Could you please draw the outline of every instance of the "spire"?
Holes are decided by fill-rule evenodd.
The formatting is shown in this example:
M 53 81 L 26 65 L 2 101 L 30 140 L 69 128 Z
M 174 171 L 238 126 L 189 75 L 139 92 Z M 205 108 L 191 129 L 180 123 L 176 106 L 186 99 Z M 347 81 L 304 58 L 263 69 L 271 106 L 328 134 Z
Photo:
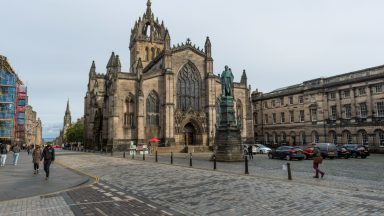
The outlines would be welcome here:
M 171 39 L 168 31 L 166 28 L 165 36 L 164 40 L 165 38 L 165 48 L 164 46 L 165 50 L 170 50 L 171 48 L 171 43 L 170 45 L 171 41 L 170 41 Z
M 146 16 L 150 17 L 152 15 L 151 4 L 152 4 L 150 0 L 148 0 L 147 3 L 147 5 Z
M 208 56 L 206 57 L 211 57 L 211 43 L 209 37 L 207 36 L 205 44 L 205 54 Z
M 107 65 L 107 68 L 112 67 L 114 62 L 115 56 L 114 52 L 113 51 Z
M 247 85 L 247 77 L 246 72 L 244 69 L 242 74 L 240 83 L 243 84 Z
M 68 98 L 67 105 L 65 113 L 66 115 L 69 114 L 70 114 L 69 105 L 69 100 Z
M 115 67 L 117 67 L 117 72 L 121 72 L 121 63 L 119 57 L 119 55 L 116 55 L 115 60 L 116 64 L 115 62 Z
M 90 75 L 89 73 L 90 77 L 94 75 L 96 75 L 96 70 L 95 61 L 92 61 L 92 64 L 90 70 Z

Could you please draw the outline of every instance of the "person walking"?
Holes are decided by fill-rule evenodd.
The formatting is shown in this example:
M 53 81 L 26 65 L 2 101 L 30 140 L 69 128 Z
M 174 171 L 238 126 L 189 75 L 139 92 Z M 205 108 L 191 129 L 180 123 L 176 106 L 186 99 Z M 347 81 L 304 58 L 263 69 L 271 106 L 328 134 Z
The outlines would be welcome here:
M 34 165 L 34 174 L 39 174 L 39 165 L 42 157 L 42 153 L 41 149 L 39 145 L 37 145 L 33 151 L 32 154 L 32 161 Z
M 15 144 L 17 145 L 15 145 L 12 147 L 13 157 L 13 165 L 16 166 L 18 161 L 20 152 L 20 148 L 19 145 Z
M 325 174 L 324 172 L 319 169 L 319 164 L 321 164 L 323 159 L 321 155 L 321 152 L 319 147 L 318 146 L 317 148 L 315 143 L 312 143 L 313 151 L 313 168 L 315 171 L 315 176 L 312 177 L 315 178 L 319 178 L 319 173 L 321 174 L 321 178 L 323 178 Z
M 44 170 L 46 174 L 46 176 L 45 180 L 48 180 L 50 171 L 50 167 L 51 163 L 55 160 L 55 152 L 53 147 L 49 144 L 44 148 L 41 159 L 39 160 L 43 160 L 44 158 Z
M 5 164 L 7 156 L 8 151 L 7 149 L 7 145 L 2 143 L 0 143 L 0 165 L 2 168 Z
M 248 153 L 249 159 L 252 159 L 253 161 L 253 156 L 252 147 L 253 149 L 252 145 L 249 145 L 247 149 Z
M 29 145 L 27 146 L 27 150 L 28 156 L 30 154 L 31 150 L 31 145 Z

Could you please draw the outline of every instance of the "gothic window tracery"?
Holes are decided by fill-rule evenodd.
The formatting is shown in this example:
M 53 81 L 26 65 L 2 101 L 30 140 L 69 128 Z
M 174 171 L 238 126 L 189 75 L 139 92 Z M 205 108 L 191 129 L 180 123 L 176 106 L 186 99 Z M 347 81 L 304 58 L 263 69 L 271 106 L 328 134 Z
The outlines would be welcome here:
M 149 126 L 158 126 L 160 125 L 159 116 L 159 98 L 156 92 L 155 91 L 151 91 L 148 96 L 146 102 L 146 125 Z
M 134 110 L 134 100 L 132 96 L 126 99 L 125 109 L 124 118 L 124 126 L 126 126 L 130 128 L 134 128 L 135 127 Z
M 179 73 L 178 77 L 177 86 L 177 107 L 183 111 L 188 110 L 186 109 L 191 108 L 194 110 L 198 111 L 200 107 L 199 99 L 200 87 L 198 71 L 193 67 L 192 68 L 191 64 L 186 64 L 181 70 Z
M 240 100 L 237 100 L 236 105 L 236 106 L 237 122 L 240 128 L 243 128 L 242 122 L 243 116 L 243 111 L 242 104 Z

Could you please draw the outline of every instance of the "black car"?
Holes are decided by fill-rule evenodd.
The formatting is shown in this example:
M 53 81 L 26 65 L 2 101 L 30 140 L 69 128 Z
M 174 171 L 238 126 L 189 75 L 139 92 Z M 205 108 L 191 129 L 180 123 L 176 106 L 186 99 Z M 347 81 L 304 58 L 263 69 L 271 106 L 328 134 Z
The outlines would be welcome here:
M 337 158 L 343 158 L 347 159 L 351 157 L 351 152 L 344 147 L 342 146 L 337 146 Z
M 301 148 L 290 146 L 281 146 L 276 149 L 275 149 L 268 153 L 268 157 L 271 159 L 276 158 L 290 160 L 295 159 L 302 160 L 306 157 Z
M 357 158 L 358 157 L 365 158 L 370 155 L 368 148 L 360 144 L 346 144 L 342 146 L 347 149 L 347 150 L 351 152 L 351 157 Z

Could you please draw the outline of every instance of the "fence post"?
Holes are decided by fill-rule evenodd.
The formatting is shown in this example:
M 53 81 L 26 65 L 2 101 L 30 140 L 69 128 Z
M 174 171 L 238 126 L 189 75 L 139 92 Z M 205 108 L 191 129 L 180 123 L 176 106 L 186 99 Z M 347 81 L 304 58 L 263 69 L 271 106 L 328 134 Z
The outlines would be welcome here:
M 216 170 L 216 157 L 217 156 L 213 155 L 213 159 L 214 165 L 213 169 Z
M 123 158 L 126 158 L 126 152 L 124 150 L 123 154 Z
M 143 149 L 143 160 L 145 160 L 145 151 Z
M 173 152 L 171 152 L 171 164 L 173 164 Z
M 288 179 L 288 180 L 292 180 L 291 170 L 290 163 L 287 163 Z
M 158 154 L 156 150 L 155 153 L 155 162 L 158 162 Z
M 190 153 L 190 167 L 192 167 L 192 153 Z
M 245 174 L 249 174 L 248 167 L 248 157 L 246 156 L 244 156 L 245 162 Z

